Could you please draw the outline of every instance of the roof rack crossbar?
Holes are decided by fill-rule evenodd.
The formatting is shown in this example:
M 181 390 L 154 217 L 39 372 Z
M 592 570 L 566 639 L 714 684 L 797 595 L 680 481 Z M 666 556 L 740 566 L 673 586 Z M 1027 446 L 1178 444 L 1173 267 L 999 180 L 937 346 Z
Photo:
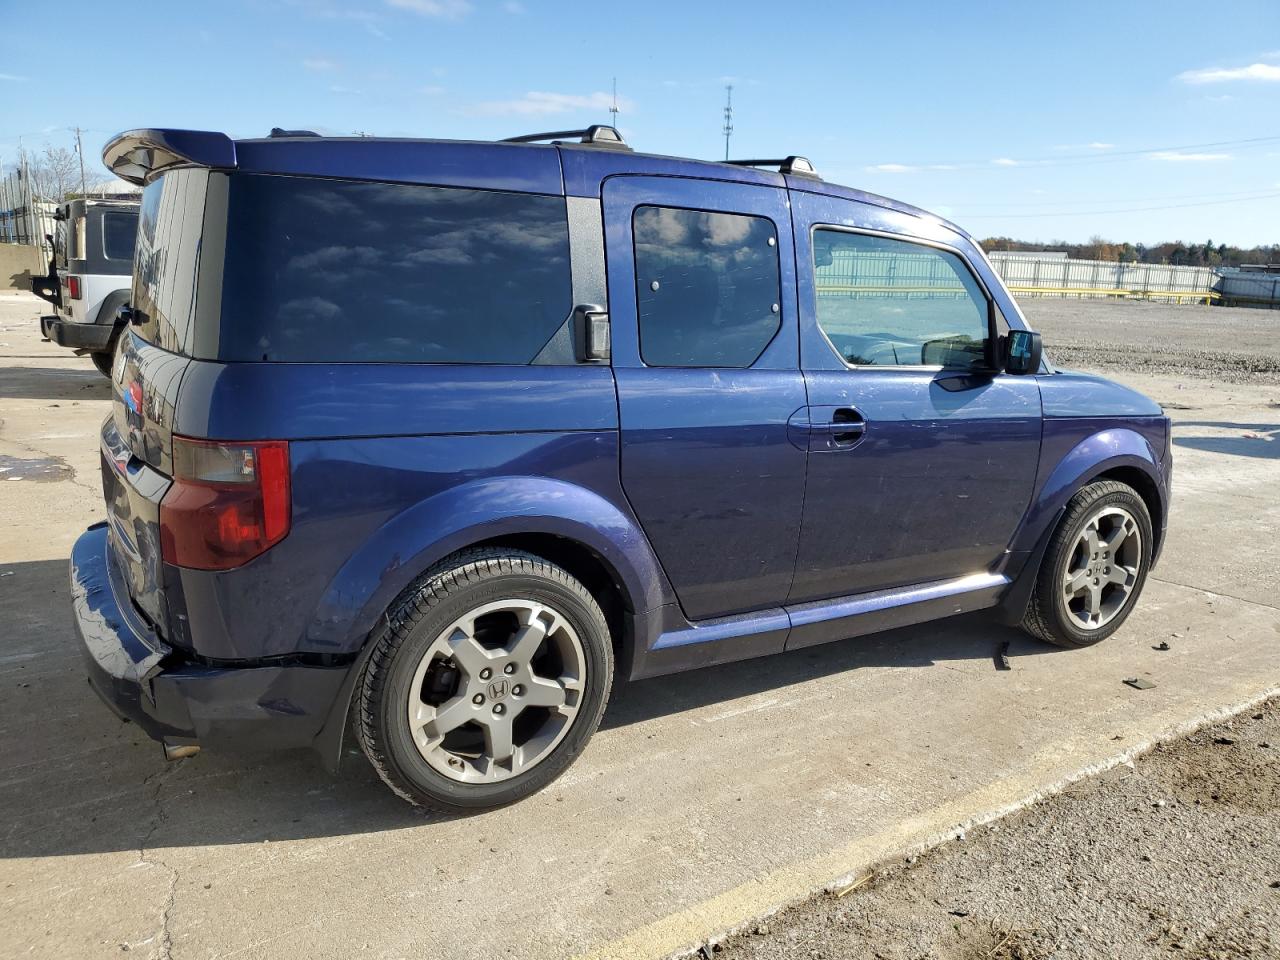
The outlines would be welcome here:
M 500 142 L 513 143 L 524 143 L 553 142 L 574 139 L 583 144 L 620 149 L 630 149 L 617 129 L 611 126 L 596 124 L 583 129 L 537 133 L 506 138 Z
M 803 157 L 793 155 L 780 159 L 753 159 L 731 160 L 724 161 L 730 165 L 750 167 L 768 167 L 777 168 L 780 173 L 807 177 L 818 178 L 816 170 L 811 162 Z

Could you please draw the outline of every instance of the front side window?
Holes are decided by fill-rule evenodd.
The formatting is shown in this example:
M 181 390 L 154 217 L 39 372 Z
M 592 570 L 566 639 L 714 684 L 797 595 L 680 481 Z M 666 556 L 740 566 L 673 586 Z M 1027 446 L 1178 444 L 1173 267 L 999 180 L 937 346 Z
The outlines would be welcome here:
M 137 219 L 134 214 L 119 212 L 105 212 L 102 216 L 102 230 L 103 254 L 107 259 L 131 260 L 134 253 Z
M 779 301 L 780 279 L 776 229 L 772 221 L 761 217 L 642 205 L 633 214 L 640 350 L 644 363 L 649 366 L 746 368 L 753 365 L 780 327 Z
M 817 322 L 838 353 L 850 365 L 923 365 L 956 368 L 982 367 L 987 364 L 988 302 L 976 280 L 956 253 L 908 241 L 820 228 L 813 232 L 814 272 Z

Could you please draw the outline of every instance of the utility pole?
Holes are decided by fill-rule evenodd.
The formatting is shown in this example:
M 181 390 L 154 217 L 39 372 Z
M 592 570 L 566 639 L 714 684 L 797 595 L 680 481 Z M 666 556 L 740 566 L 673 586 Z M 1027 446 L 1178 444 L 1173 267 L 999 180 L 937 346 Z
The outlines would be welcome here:
M 726 85 L 727 98 L 726 105 L 724 109 L 724 121 L 723 134 L 725 138 L 725 160 L 728 161 L 730 156 L 730 138 L 733 131 L 732 118 L 732 85 Z
M 612 91 L 612 104 L 609 110 L 612 116 L 612 124 L 616 130 L 619 111 L 617 103 L 617 88 L 616 77 L 614 77 Z
M 80 128 L 78 126 L 75 128 L 76 140 L 76 151 L 79 159 L 81 186 L 81 195 L 83 199 L 87 194 L 86 179 Z

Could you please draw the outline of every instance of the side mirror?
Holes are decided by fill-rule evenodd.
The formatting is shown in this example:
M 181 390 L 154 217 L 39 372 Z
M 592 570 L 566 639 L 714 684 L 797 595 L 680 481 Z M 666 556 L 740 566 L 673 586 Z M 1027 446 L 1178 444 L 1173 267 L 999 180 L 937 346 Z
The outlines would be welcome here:
M 141 322 L 139 315 L 135 313 L 129 304 L 126 303 L 117 308 L 114 320 L 117 325 L 140 324 Z
M 1001 365 L 1006 373 L 1017 375 L 1025 375 L 1038 373 L 1041 365 L 1042 349 L 1041 333 L 1024 330 L 1011 330 L 1002 340 L 1002 350 Z
M 580 362 L 598 362 L 607 363 L 611 356 L 611 345 L 609 315 L 604 307 L 592 304 L 576 305 L 573 312 L 573 323 L 577 357 Z

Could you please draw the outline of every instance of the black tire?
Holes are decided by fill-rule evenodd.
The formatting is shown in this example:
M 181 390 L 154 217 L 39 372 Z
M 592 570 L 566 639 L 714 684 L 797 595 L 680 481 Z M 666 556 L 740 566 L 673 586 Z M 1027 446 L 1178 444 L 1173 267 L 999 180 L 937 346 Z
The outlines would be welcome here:
M 382 627 L 369 641 L 374 645 L 356 687 L 355 728 L 362 749 L 382 779 L 399 796 L 414 805 L 447 814 L 463 814 L 513 803 L 538 791 L 558 777 L 580 753 L 597 728 L 609 697 L 613 675 L 613 654 L 609 628 L 600 607 L 584 586 L 562 568 L 528 552 L 503 548 L 478 548 L 457 553 L 421 575 L 392 605 Z M 494 783 L 465 783 L 449 778 L 428 764 L 413 740 L 404 710 L 417 666 L 438 636 L 457 618 L 484 603 L 514 597 L 548 603 L 570 623 L 580 640 L 587 672 L 576 715 L 557 746 L 529 770 Z
M 90 355 L 93 363 L 96 368 L 104 377 L 111 378 L 114 359 L 114 348 L 109 352 L 95 352 Z
M 1046 551 L 1021 626 L 1029 634 L 1057 646 L 1068 648 L 1082 648 L 1098 643 L 1115 633 L 1131 613 L 1143 588 L 1150 564 L 1153 541 L 1151 517 L 1143 499 L 1128 485 L 1115 481 L 1098 481 L 1085 486 L 1071 499 Z M 1100 510 L 1113 505 L 1127 511 L 1138 525 L 1140 537 L 1139 563 L 1135 582 L 1119 610 L 1105 623 L 1097 628 L 1083 629 L 1070 613 L 1063 583 L 1074 554 L 1077 542 L 1090 518 Z

